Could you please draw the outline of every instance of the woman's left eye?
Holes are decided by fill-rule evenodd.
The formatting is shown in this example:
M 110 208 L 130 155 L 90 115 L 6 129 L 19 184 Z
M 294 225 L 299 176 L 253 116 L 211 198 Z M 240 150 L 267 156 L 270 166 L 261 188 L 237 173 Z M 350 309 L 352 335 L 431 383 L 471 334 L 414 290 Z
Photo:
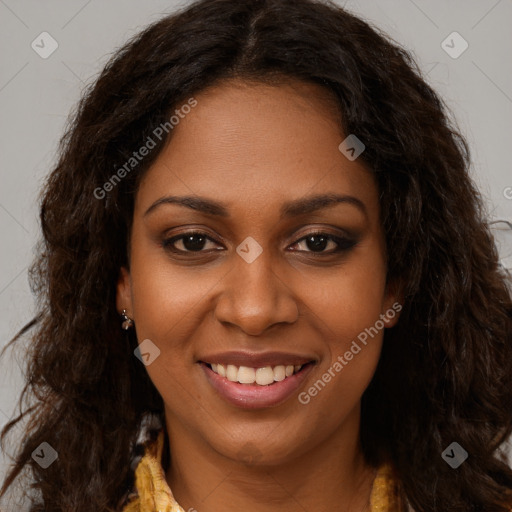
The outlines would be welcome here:
M 303 237 L 293 245 L 304 243 L 310 250 L 302 252 L 310 252 L 324 254 L 331 254 L 346 251 L 350 249 L 356 245 L 357 241 L 349 238 L 336 236 L 331 234 L 320 232 L 314 232 Z M 329 251 L 324 251 L 329 242 L 334 245 L 334 249 Z
M 295 242 L 292 246 L 303 244 L 310 250 L 299 250 L 296 252 L 309 252 L 321 254 L 331 254 L 346 251 L 356 245 L 357 241 L 352 239 L 337 236 L 322 232 L 312 232 Z M 165 249 L 175 253 L 197 253 L 204 252 L 205 245 L 209 242 L 216 244 L 214 240 L 202 232 L 195 231 L 181 234 L 163 241 L 162 245 Z M 329 251 L 325 251 L 329 243 L 334 246 Z M 175 247 L 178 242 L 182 248 Z

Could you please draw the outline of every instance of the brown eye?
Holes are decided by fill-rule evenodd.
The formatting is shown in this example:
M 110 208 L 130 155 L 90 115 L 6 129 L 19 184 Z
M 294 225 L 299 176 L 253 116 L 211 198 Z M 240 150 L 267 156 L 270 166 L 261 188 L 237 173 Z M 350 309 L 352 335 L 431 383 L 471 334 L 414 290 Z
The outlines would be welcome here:
M 313 232 L 302 238 L 293 245 L 304 244 L 307 250 L 300 250 L 297 252 L 310 252 L 320 254 L 332 254 L 348 250 L 356 245 L 358 241 L 321 232 Z M 330 245 L 333 250 L 325 251 L 325 250 Z
M 194 252 L 198 253 L 203 251 L 208 241 L 215 242 L 204 233 L 195 231 L 194 232 L 184 233 L 174 237 L 164 240 L 162 244 L 163 247 L 173 252 L 182 253 Z M 182 247 L 176 247 L 177 243 Z
M 294 243 L 293 245 L 303 244 L 307 248 L 297 250 L 297 252 L 308 252 L 320 255 L 325 255 L 337 253 L 349 250 L 357 244 L 356 240 L 338 236 L 322 232 L 312 232 Z M 208 252 L 204 249 L 208 242 L 217 243 L 203 232 L 196 231 L 192 231 L 187 233 L 183 233 L 165 240 L 162 243 L 163 248 L 174 253 L 182 254 Z M 326 250 L 330 245 L 330 250 Z

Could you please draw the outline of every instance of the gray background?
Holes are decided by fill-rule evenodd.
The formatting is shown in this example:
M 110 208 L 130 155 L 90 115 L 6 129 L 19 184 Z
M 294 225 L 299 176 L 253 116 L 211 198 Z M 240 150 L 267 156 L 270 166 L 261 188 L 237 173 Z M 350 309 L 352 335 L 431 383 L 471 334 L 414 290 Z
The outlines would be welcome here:
M 0 227 L 2 238 L 0 257 L 0 349 L 33 316 L 34 304 L 27 281 L 27 268 L 33 257 L 34 246 L 39 238 L 37 196 L 43 180 L 55 161 L 55 151 L 68 114 L 78 99 L 85 85 L 91 82 L 103 66 L 111 53 L 144 26 L 188 2 L 117 0 L 66 1 L 62 0 L 0 0 L 0 38 L 1 44 L 0 103 L 2 114 L 0 124 L 1 165 L 0 170 Z M 474 177 L 486 200 L 490 218 L 512 220 L 512 176 L 509 164 L 510 136 L 512 129 L 512 37 L 510 29 L 512 18 L 512 0 L 353 0 L 339 3 L 381 28 L 397 41 L 412 51 L 428 80 L 447 102 L 472 149 Z M 21 355 L 8 352 L 0 370 L 0 426 L 13 416 L 15 402 L 22 388 Z M 456 59 L 448 56 L 441 44 L 455 30 L 468 42 L 468 49 Z M 30 46 L 46 30 L 60 45 L 50 57 L 43 59 Z M 456 52 L 462 48 L 461 40 L 448 38 L 447 42 Z M 5 458 L 3 453 L 0 462 L 0 478 L 5 472 Z M 508 249 L 501 254 L 509 267 Z

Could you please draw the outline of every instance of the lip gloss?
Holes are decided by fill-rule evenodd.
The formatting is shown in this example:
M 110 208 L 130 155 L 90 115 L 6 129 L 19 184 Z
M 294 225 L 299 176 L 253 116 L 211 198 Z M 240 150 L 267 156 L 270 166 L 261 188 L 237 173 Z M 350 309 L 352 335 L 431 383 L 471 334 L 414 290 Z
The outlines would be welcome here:
M 256 384 L 242 384 L 230 381 L 226 378 L 216 373 L 205 363 L 199 363 L 203 370 L 208 381 L 221 397 L 229 403 L 238 407 L 250 409 L 264 408 L 277 406 L 287 400 L 296 391 L 312 369 L 315 364 L 309 363 L 304 365 L 301 370 L 289 377 L 269 385 L 264 386 Z

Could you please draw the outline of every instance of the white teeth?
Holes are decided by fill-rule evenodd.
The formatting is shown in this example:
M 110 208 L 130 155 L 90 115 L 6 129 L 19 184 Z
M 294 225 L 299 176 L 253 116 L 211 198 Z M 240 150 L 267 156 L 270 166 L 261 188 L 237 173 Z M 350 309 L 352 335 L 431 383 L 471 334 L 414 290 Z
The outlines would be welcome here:
M 226 372 L 226 377 L 229 381 L 236 382 L 237 382 L 238 378 L 238 369 L 236 366 L 232 365 L 227 365 Z
M 286 378 L 291 376 L 302 368 L 302 365 L 279 365 L 274 367 L 268 366 L 260 368 L 254 368 L 242 366 L 238 367 L 233 365 L 211 364 L 212 370 L 216 373 L 232 382 L 238 382 L 242 384 L 257 384 L 263 386 L 282 381 Z
M 260 385 L 268 385 L 274 382 L 274 372 L 272 368 L 273 367 L 268 366 L 266 367 L 260 368 L 256 370 L 256 383 Z
M 254 368 L 244 367 L 246 366 L 241 366 L 238 371 L 238 382 L 244 384 L 251 384 L 255 382 L 256 378 L 256 373 Z
M 277 381 L 281 381 L 285 379 L 286 378 L 285 371 L 285 366 L 281 365 L 274 368 L 274 380 Z

